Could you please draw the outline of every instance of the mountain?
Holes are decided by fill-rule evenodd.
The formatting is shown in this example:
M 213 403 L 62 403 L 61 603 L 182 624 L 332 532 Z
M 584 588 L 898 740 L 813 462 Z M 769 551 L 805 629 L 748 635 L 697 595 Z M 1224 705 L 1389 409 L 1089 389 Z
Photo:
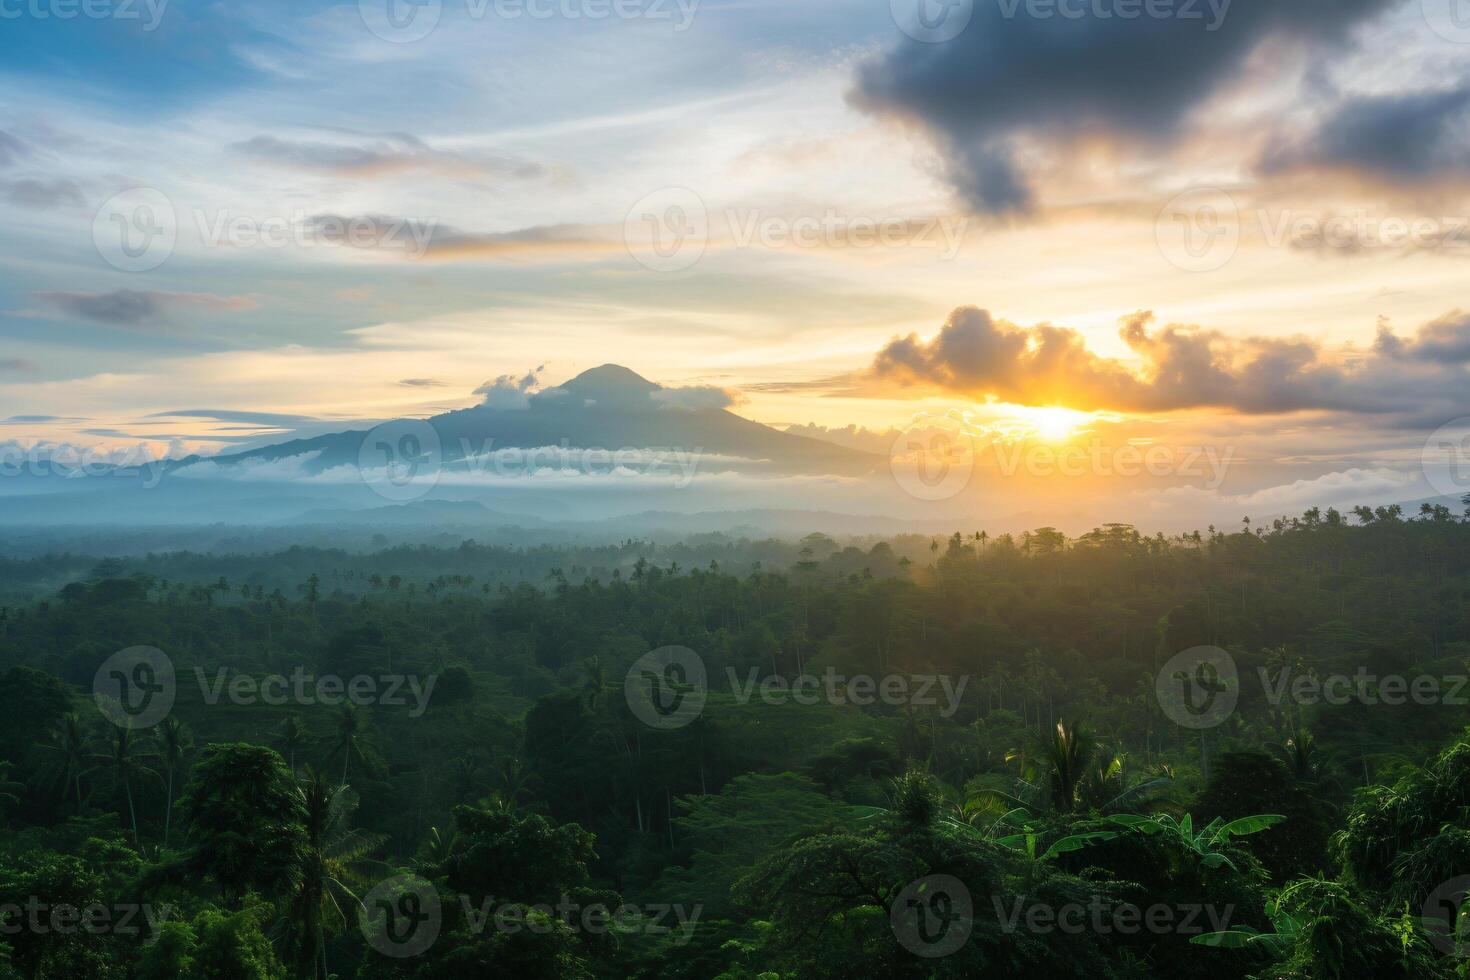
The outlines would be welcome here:
M 448 467 L 466 458 L 510 448 L 562 447 L 589 450 L 658 449 L 700 454 L 706 460 L 701 469 L 752 469 L 766 472 L 862 475 L 885 465 L 884 458 L 813 439 L 785 433 L 717 407 L 699 407 L 696 401 L 683 398 L 687 390 L 665 388 L 624 367 L 610 364 L 587 371 L 559 386 L 529 395 L 523 407 L 504 408 L 481 405 L 436 416 L 426 420 L 437 436 L 443 463 Z M 237 453 L 179 460 L 174 469 L 207 461 L 222 466 L 261 464 L 301 457 L 301 471 L 310 474 L 342 466 L 357 466 L 367 433 L 357 430 L 299 439 Z M 709 466 L 708 457 L 719 457 L 716 466 Z

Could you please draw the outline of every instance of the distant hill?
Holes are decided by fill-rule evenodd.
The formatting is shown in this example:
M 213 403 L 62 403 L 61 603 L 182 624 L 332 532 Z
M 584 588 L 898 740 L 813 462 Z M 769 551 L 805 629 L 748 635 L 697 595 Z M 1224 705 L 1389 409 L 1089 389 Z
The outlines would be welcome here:
M 426 420 L 436 431 L 446 467 L 466 457 L 508 448 L 526 449 L 553 446 L 575 449 L 674 449 L 733 458 L 755 468 L 779 472 L 861 475 L 887 465 L 884 457 L 777 430 L 720 408 L 684 407 L 676 397 L 679 389 L 666 389 L 621 366 L 609 364 L 586 371 L 562 385 L 532 394 L 523 408 L 509 409 L 483 405 L 439 415 Z M 269 462 L 316 454 L 302 466 L 308 474 L 342 466 L 357 466 L 366 432 L 348 431 L 290 441 L 238 453 L 181 459 L 174 468 L 207 461 L 222 465 Z

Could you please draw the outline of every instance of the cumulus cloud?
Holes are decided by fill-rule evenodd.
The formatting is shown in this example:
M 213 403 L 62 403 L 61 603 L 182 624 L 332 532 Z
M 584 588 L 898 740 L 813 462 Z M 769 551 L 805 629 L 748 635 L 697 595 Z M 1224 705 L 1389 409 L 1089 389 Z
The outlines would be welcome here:
M 222 463 L 211 460 L 203 460 L 182 466 L 173 471 L 172 475 L 185 478 L 242 481 L 306 481 L 317 477 L 316 462 L 321 455 L 321 451 L 310 451 L 299 455 L 274 459 L 250 457 L 237 461 Z
M 1321 411 L 1393 415 L 1406 424 L 1450 417 L 1470 383 L 1470 318 L 1457 312 L 1427 324 L 1405 339 L 1383 325 L 1373 350 L 1356 356 L 1332 353 L 1309 339 L 1237 338 L 1197 327 L 1175 324 L 1155 328 L 1153 313 L 1139 312 L 1123 319 L 1119 335 L 1139 359 L 1137 366 L 1093 354 L 1078 331 L 1046 323 L 1023 328 L 975 307 L 955 309 L 937 335 L 927 340 L 912 334 L 887 343 L 856 383 L 916 394 L 948 392 L 1027 405 L 1062 405 L 1079 409 L 1160 412 L 1200 408 L 1222 408 L 1250 415 Z
M 801 425 L 787 425 L 784 430 L 788 434 L 811 438 L 863 452 L 887 454 L 892 451 L 895 441 L 901 435 L 900 430 L 894 429 L 875 431 L 853 424 L 840 428 L 823 426 L 813 423 Z
M 949 182 L 974 209 L 987 212 L 1027 211 L 1034 206 L 1036 190 L 1027 180 L 1018 157 L 1028 145 L 1063 146 L 1087 138 L 1165 146 L 1182 138 L 1192 114 L 1237 77 L 1247 58 L 1268 41 L 1292 41 L 1316 53 L 1340 48 L 1354 26 L 1395 5 L 1399 0 L 1237 0 L 1233 3 L 1176 4 L 1170 17 L 1068 16 L 1031 17 L 1017 2 L 975 3 L 972 22 L 957 38 L 937 45 L 910 40 L 861 65 L 850 99 L 869 113 L 917 125 L 933 137 L 944 158 Z
M 176 311 L 234 312 L 255 309 L 258 305 L 253 299 L 240 296 L 224 296 L 208 293 L 178 293 L 121 289 L 104 293 L 70 292 L 38 292 L 36 298 L 67 314 L 104 324 L 134 328 L 169 327 L 169 314 Z
M 699 385 L 683 387 L 661 387 L 651 392 L 650 396 L 656 404 L 663 408 L 682 411 L 697 411 L 727 409 L 742 403 L 745 399 L 737 390 L 717 386 Z
M 1381 323 L 1374 349 L 1397 360 L 1404 358 L 1432 363 L 1463 364 L 1470 363 L 1470 315 L 1457 310 L 1422 326 L 1414 338 L 1405 339 L 1398 337 L 1389 326 Z
M 481 405 L 494 409 L 520 411 L 530 408 L 530 396 L 541 386 L 540 375 L 546 369 L 544 364 L 532 369 L 522 376 L 506 374 L 486 382 L 476 389 L 474 394 L 482 397 Z
M 1311 479 L 1303 479 L 1246 493 L 1230 494 L 1194 486 L 1179 486 L 1145 493 L 1157 504 L 1195 509 L 1212 505 L 1228 505 L 1242 511 L 1264 509 L 1272 513 L 1292 512 L 1311 506 L 1350 506 L 1365 503 L 1375 504 L 1396 501 L 1420 480 L 1418 474 L 1377 467 L 1330 472 Z

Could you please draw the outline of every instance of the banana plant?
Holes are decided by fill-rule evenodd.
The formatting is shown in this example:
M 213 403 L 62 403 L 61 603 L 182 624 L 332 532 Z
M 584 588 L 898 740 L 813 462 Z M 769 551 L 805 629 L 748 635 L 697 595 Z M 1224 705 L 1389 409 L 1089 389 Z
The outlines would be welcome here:
M 1175 837 L 1198 856 L 1203 865 L 1210 868 L 1226 867 L 1237 871 L 1235 864 L 1220 850 L 1233 837 L 1248 836 L 1265 830 L 1285 820 L 1286 816 L 1279 814 L 1257 814 L 1226 822 L 1223 818 L 1216 818 L 1198 832 L 1194 830 L 1192 816 L 1187 813 L 1177 819 L 1168 814 L 1160 813 L 1146 816 L 1129 814 L 1115 815 L 1106 818 L 1112 823 L 1148 834 L 1165 833 Z

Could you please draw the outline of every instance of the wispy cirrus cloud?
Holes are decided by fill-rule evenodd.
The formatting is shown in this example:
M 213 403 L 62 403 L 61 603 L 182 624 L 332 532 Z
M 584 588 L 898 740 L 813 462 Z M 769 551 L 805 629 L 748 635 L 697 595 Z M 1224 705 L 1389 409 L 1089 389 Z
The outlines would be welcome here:
M 516 157 L 479 152 L 462 152 L 439 149 L 410 133 L 363 134 L 348 130 L 326 130 L 319 139 L 291 139 L 265 134 L 232 144 L 229 148 L 237 154 L 256 161 L 284 167 L 358 177 L 375 177 L 416 170 L 434 171 L 443 175 L 521 180 L 529 180 L 560 175 L 560 169 Z
M 85 197 L 79 185 L 74 181 L 64 178 L 45 179 L 22 179 L 0 182 L 0 193 L 6 201 L 19 207 L 36 210 L 45 210 L 63 206 L 80 207 L 85 206 Z
M 180 293 L 123 289 L 103 293 L 59 291 L 35 292 L 34 297 L 65 314 L 107 325 L 139 329 L 177 329 L 169 315 L 178 312 L 241 312 L 258 308 L 258 302 L 246 296 L 223 296 L 211 293 Z

